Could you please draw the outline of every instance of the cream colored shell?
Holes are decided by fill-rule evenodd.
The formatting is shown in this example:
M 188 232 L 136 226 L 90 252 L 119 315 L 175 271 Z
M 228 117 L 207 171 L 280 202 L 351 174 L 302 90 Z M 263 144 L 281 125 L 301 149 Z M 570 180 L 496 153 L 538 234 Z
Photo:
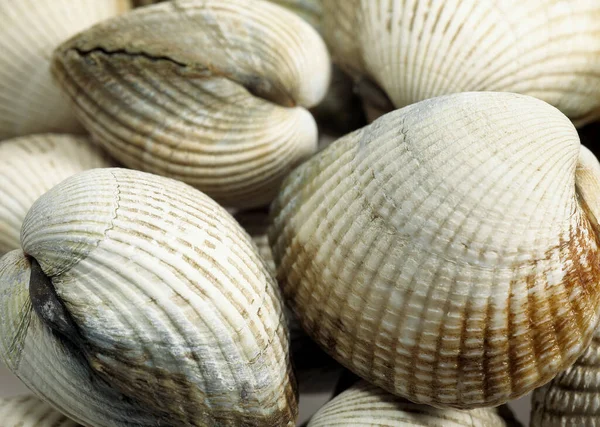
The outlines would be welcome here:
M 432 97 L 464 91 L 505 91 L 525 94 L 539 98 L 555 106 L 579 125 L 600 117 L 600 3 L 596 0 L 452 0 L 442 1 L 414 0 L 323 0 L 323 31 L 334 60 L 357 78 L 368 78 L 381 86 L 398 108 Z
M 265 205 L 272 200 L 282 180 L 292 168 L 316 150 L 317 132 L 314 120 L 306 108 L 316 105 L 325 95 L 330 77 L 330 60 L 324 44 L 314 29 L 300 18 L 280 7 L 265 1 L 247 0 L 181 0 L 144 7 L 94 27 L 60 46 L 54 55 L 54 74 L 75 103 L 78 116 L 93 138 L 126 166 L 175 178 L 197 187 L 222 204 L 234 207 L 252 207 Z
M 499 405 L 544 384 L 575 361 L 590 341 L 599 314 L 600 296 L 596 288 L 600 275 L 597 234 L 600 190 L 597 170 L 587 175 L 577 170 L 581 147 L 573 124 L 554 107 L 531 97 L 505 93 L 462 93 L 423 101 L 386 115 L 370 125 L 341 138 L 294 171 L 286 180 L 272 207 L 273 223 L 269 236 L 284 295 L 308 333 L 342 364 L 367 380 L 409 400 L 441 407 L 469 408 Z
M 307 427 L 366 427 L 370 426 L 403 427 L 415 426 L 430 427 L 504 427 L 520 425 L 513 420 L 507 421 L 498 413 L 497 408 L 474 409 L 467 411 L 448 409 L 439 409 L 420 404 L 416 404 L 394 396 L 364 381 L 363 380 L 329 402 L 316 413 L 309 423 Z
M 131 7 L 129 0 L 0 0 L 0 81 L 0 140 L 17 136 L 43 132 L 83 132 L 81 126 L 76 119 L 68 98 L 59 89 L 53 80 L 50 71 L 50 60 L 52 52 L 63 41 L 98 22 L 126 11 Z
M 149 174 L 121 169 L 95 169 L 70 177 L 38 199 L 24 221 L 21 237 L 22 250 L 10 252 L 0 260 L 0 358 L 31 390 L 76 421 L 94 427 L 151 425 L 156 426 L 293 426 L 297 413 L 295 383 L 287 353 L 288 339 L 278 288 L 242 229 L 227 212 L 207 196 L 183 183 Z M 42 304 L 35 302 L 40 289 L 52 291 Z
M 29 395 L 0 399 L 0 420 L 2 427 L 79 427 L 79 424 L 69 419 L 35 396 Z
M 19 247 L 19 237 L 23 220 L 32 204 L 43 194 L 55 185 L 73 174 L 89 169 L 113 166 L 112 161 L 98 148 L 92 145 L 88 138 L 62 134 L 41 134 L 11 139 L 0 143 L 0 256 Z

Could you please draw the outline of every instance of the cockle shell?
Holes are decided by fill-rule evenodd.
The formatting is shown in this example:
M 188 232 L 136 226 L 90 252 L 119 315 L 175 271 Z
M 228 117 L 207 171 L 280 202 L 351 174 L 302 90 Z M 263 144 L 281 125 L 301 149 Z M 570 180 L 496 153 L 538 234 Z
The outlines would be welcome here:
M 94 169 L 69 178 L 36 200 L 24 221 L 21 236 L 22 250 L 10 252 L 0 260 L 0 358 L 36 394 L 79 423 L 96 426 L 293 426 L 297 413 L 295 382 L 287 352 L 288 340 L 278 289 L 245 233 L 232 217 L 211 199 L 181 182 L 141 172 L 121 169 Z
M 28 134 L 44 132 L 83 132 L 82 126 L 77 122 L 68 99 L 53 81 L 50 71 L 50 58 L 53 50 L 66 39 L 100 21 L 128 10 L 131 6 L 129 0 L 0 0 L 0 93 L 0 140 Z
M 280 7 L 265 1 L 251 0 L 181 0 L 140 8 L 126 15 L 102 23 L 61 45 L 54 55 L 54 73 L 74 102 L 79 118 L 95 140 L 126 166 L 175 178 L 197 187 L 222 204 L 235 207 L 252 207 L 265 205 L 272 200 L 282 180 L 293 167 L 316 150 L 317 132 L 314 120 L 306 108 L 317 104 L 326 92 L 330 76 L 330 60 L 324 44 L 316 31 L 300 18 Z
M 113 162 L 86 138 L 63 134 L 41 134 L 11 139 L 0 142 L 0 256 L 20 246 L 19 237 L 23 220 L 32 204 L 43 194 L 61 181 L 74 174 L 88 169 L 113 166 Z
M 71 420 L 35 396 L 29 395 L 0 399 L 0 419 L 2 427 L 79 427 L 79 424 Z
M 428 427 L 496 427 L 520 426 L 513 418 L 504 419 L 499 413 L 497 408 L 485 408 L 466 411 L 451 409 L 439 409 L 426 405 L 416 404 L 390 394 L 377 387 L 366 382 L 361 381 L 329 402 L 316 413 L 309 423 L 307 427 L 359 427 L 376 426 L 399 427 L 417 426 Z
M 581 146 L 572 123 L 554 107 L 531 97 L 506 93 L 462 93 L 426 100 L 385 115 L 368 126 L 343 137 L 297 168 L 284 182 L 271 210 L 275 221 L 269 233 L 280 285 L 285 297 L 307 332 L 341 363 L 365 379 L 414 402 L 443 407 L 471 408 L 497 405 L 520 396 L 545 383 L 576 360 L 588 344 L 599 317 L 600 295 L 596 288 L 600 275 L 597 234 L 600 205 L 598 173 L 587 167 L 578 168 Z
M 370 79 L 382 87 L 397 108 L 440 95 L 468 91 L 503 91 L 521 93 L 539 98 L 557 107 L 579 126 L 600 116 L 600 2 L 593 0 L 489 0 L 454 0 L 433 2 L 426 0 L 323 0 L 323 33 L 335 62 L 357 78 Z
M 531 427 L 558 427 L 581 426 L 600 426 L 600 334 L 597 330 L 591 344 L 577 361 L 573 365 L 557 375 L 551 382 L 533 392 L 531 420 Z
M 600 329 L 597 329 L 590 345 L 574 364 L 559 374 L 549 383 L 533 392 L 532 402 L 531 427 L 600 426 Z M 595 157 L 589 150 L 584 148 L 581 152 L 580 158 L 577 168 L 577 177 L 585 177 L 579 181 L 586 182 L 588 194 L 592 195 L 594 190 L 600 183 L 600 165 Z M 595 196 L 596 208 L 600 207 L 600 199 Z

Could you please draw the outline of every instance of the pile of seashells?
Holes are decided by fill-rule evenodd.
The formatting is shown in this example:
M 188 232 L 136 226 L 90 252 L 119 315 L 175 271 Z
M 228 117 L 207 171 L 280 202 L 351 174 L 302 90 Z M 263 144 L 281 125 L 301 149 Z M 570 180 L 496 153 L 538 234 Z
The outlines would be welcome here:
M 600 0 L 202 0 L 144 1 L 116 0 L 0 0 L 0 355 L 0 359 L 34 394 L 0 399 L 0 427 L 296 426 L 300 387 L 334 371 L 337 395 L 311 418 L 307 426 L 520 426 L 505 403 L 532 392 L 531 426 L 600 426 L 600 162 L 581 142 L 576 129 L 600 119 Z

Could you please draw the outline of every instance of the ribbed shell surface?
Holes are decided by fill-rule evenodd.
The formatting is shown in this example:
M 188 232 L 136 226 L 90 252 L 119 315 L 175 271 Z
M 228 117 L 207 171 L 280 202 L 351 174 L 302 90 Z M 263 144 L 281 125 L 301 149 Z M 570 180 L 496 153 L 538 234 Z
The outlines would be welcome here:
M 19 237 L 23 220 L 32 204 L 45 192 L 68 177 L 84 170 L 112 166 L 112 161 L 87 138 L 61 134 L 42 134 L 11 139 L 0 142 L 0 256 L 19 247 Z
M 288 339 L 278 289 L 245 233 L 225 210 L 200 192 L 180 182 L 144 173 L 121 169 L 97 169 L 72 176 L 48 192 L 32 206 L 23 224 L 21 240 L 26 259 L 19 250 L 7 254 L 0 262 L 0 357 L 35 393 L 77 421 L 94 426 L 293 426 L 297 413 L 295 383 L 287 353 Z M 70 342 L 53 333 L 33 310 L 27 291 L 31 257 L 38 262 L 79 333 Z
M 366 382 L 362 381 L 338 396 L 328 403 L 315 414 L 309 423 L 307 427 L 332 427 L 336 426 L 351 427 L 406 427 L 410 426 L 433 427 L 505 427 L 518 425 L 504 420 L 498 413 L 496 408 L 473 409 L 466 411 L 450 409 L 439 409 L 429 406 L 410 402 L 392 395 L 377 387 Z
M 175 178 L 197 187 L 222 204 L 234 207 L 252 207 L 264 205 L 272 200 L 280 183 L 291 169 L 316 150 L 317 132 L 314 120 L 306 108 L 316 104 L 325 96 L 330 76 L 330 60 L 324 44 L 316 31 L 300 18 L 280 7 L 265 1 L 251 0 L 181 0 L 145 7 L 99 25 L 61 45 L 54 55 L 54 74 L 74 102 L 79 118 L 95 140 L 126 166 Z
M 558 427 L 581 426 L 591 427 L 600 426 L 600 333 L 596 332 L 591 344 L 577 361 L 573 365 L 557 375 L 550 383 L 534 391 L 532 399 L 531 427 Z
M 69 419 L 35 396 L 17 396 L 19 397 L 6 398 L 0 399 L 0 420 L 2 427 L 79 427 L 79 424 Z
M 420 0 L 323 0 L 323 32 L 335 62 L 356 76 L 371 79 L 380 85 L 398 108 L 432 97 L 464 91 L 505 91 L 525 94 L 539 98 L 555 106 L 579 125 L 600 117 L 600 3 L 596 0 L 454 0 L 442 1 Z
M 597 284 L 600 276 L 597 235 L 597 208 L 587 198 L 598 199 L 599 189 L 592 179 L 578 174 L 578 186 L 587 190 L 576 191 L 576 174 L 581 146 L 571 122 L 554 107 L 532 97 L 503 93 L 464 93 L 426 100 L 386 115 L 370 125 L 340 139 L 299 167 L 286 179 L 272 207 L 274 222 L 269 235 L 284 295 L 308 333 L 342 364 L 367 380 L 412 401 L 443 407 L 470 408 L 502 404 L 546 383 L 577 359 L 591 339 L 600 306 Z
M 68 98 L 62 92 L 53 80 L 50 71 L 50 60 L 52 52 L 58 45 L 70 37 L 100 21 L 128 10 L 131 6 L 128 0 L 0 0 L 0 93 L 0 140 L 17 136 L 43 132 L 83 132 L 82 128 L 76 119 Z

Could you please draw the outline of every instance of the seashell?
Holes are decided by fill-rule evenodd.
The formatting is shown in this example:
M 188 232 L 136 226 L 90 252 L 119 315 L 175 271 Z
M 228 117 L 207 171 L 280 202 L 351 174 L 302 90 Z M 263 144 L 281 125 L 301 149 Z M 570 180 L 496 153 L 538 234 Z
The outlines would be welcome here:
M 129 0 L 27 0 L 13 1 L 3 0 L 0 4 L 0 50 L 3 54 L 0 58 L 0 140 L 33 133 L 52 132 L 83 132 L 82 128 L 76 119 L 68 98 L 61 91 L 53 80 L 50 71 L 50 59 L 52 51 L 61 43 L 70 37 L 100 21 L 128 10 L 131 6 Z
M 600 2 L 591 0 L 574 0 L 567 2 L 560 0 L 529 1 L 505 0 L 480 1 L 476 0 L 435 2 L 423 0 L 351 0 L 347 1 L 323 0 L 322 21 L 323 34 L 335 62 L 357 79 L 368 79 L 379 85 L 389 96 L 397 109 L 422 100 L 446 94 L 470 91 L 502 91 L 519 93 L 539 98 L 557 107 L 579 126 L 600 117 Z
M 533 394 L 532 404 L 531 425 L 544 427 L 580 425 L 591 426 L 600 425 L 600 329 L 596 329 L 591 344 L 573 365 L 557 375 L 551 382 L 542 387 L 535 390 Z M 595 192 L 600 186 L 600 164 L 592 152 L 582 146 L 576 172 L 579 191 L 586 201 L 589 200 L 593 212 L 600 212 L 600 200 Z
M 287 352 L 288 341 L 279 292 L 244 231 L 225 210 L 205 195 L 180 182 L 141 172 L 121 169 L 93 169 L 68 178 L 35 201 L 24 221 L 21 236 L 22 250 L 12 251 L 0 259 L 0 359 L 38 396 L 80 424 L 99 426 L 293 426 L 297 413 L 295 382 Z
M 22 223 L 30 207 L 40 196 L 67 177 L 88 169 L 113 166 L 113 162 L 86 138 L 62 134 L 42 134 L 17 138 L 0 142 L 0 201 L 0 257 L 10 251 L 20 247 L 19 238 Z
M 531 418 L 531 427 L 542 426 L 546 427 L 563 426 L 591 426 L 600 425 L 600 332 L 596 331 L 591 344 L 576 362 L 558 375 L 549 383 L 533 392 Z
M 490 408 L 474 409 L 466 411 L 451 409 L 440 409 L 425 405 L 412 403 L 406 400 L 392 395 L 364 381 L 361 381 L 329 402 L 316 413 L 309 423 L 307 427 L 325 427 L 342 426 L 346 427 L 375 426 L 400 427 L 412 426 L 435 427 L 497 427 L 520 426 L 507 408 L 502 411 L 508 411 L 508 419 L 504 419 L 497 408 Z
M 417 403 L 462 409 L 498 405 L 538 388 L 573 363 L 589 343 L 599 316 L 600 296 L 594 287 L 600 278 L 597 235 L 600 194 L 597 171 L 578 163 L 581 146 L 572 123 L 554 107 L 531 97 L 506 93 L 462 93 L 426 100 L 385 115 L 372 124 L 343 137 L 297 168 L 285 181 L 272 206 L 273 225 L 269 233 L 279 282 L 287 302 L 297 315 L 305 331 L 342 365 L 374 384 Z
M 69 419 L 35 396 L 27 395 L 0 399 L 0 419 L 3 427 L 79 427 L 79 424 Z
M 324 96 L 329 82 L 330 60 L 325 46 L 317 33 L 300 18 L 280 7 L 264 1 L 246 0 L 181 0 L 140 8 L 126 15 L 102 23 L 61 45 L 55 53 L 53 65 L 54 74 L 74 101 L 79 118 L 95 140 L 126 166 L 175 178 L 197 187 L 223 205 L 241 208 L 261 206 L 271 201 L 283 179 L 292 168 L 316 150 L 317 132 L 314 120 L 306 108 L 316 105 Z

